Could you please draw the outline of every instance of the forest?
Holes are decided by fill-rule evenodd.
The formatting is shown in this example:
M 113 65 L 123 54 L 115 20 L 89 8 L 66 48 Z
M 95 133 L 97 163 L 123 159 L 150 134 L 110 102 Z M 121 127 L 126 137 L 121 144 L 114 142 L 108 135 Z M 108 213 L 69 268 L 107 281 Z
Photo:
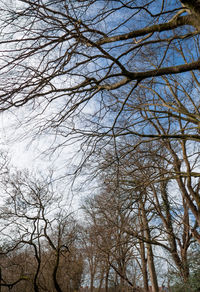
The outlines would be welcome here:
M 1 135 L 0 162 L 0 292 L 154 292 L 200 292 L 200 72 L 200 0 L 6 0 L 0 0 L 0 131 Z M 22 146 L 38 153 L 20 168 L 14 164 L 11 150 Z M 24 151 L 19 159 L 23 161 Z

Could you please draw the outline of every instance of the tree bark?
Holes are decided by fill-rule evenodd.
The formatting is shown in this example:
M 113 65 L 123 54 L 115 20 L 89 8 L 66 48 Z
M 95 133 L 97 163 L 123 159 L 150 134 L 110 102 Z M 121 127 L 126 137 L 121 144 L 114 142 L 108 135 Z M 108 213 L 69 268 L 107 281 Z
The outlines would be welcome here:
M 152 292 L 159 292 L 159 288 L 157 278 L 156 271 L 154 263 L 154 257 L 152 248 L 151 244 L 147 243 L 146 242 L 147 252 L 147 259 L 149 270 L 152 287 Z M 145 206 L 145 205 L 141 198 L 140 202 L 140 206 L 141 210 L 142 219 L 144 230 L 145 235 L 148 240 L 152 239 L 151 238 L 150 232 L 148 224 L 148 221 L 146 213 Z
M 142 269 L 143 281 L 144 291 L 148 291 L 149 290 L 148 281 L 147 263 L 145 252 L 145 246 L 144 242 L 140 241 L 140 247 L 141 261 Z

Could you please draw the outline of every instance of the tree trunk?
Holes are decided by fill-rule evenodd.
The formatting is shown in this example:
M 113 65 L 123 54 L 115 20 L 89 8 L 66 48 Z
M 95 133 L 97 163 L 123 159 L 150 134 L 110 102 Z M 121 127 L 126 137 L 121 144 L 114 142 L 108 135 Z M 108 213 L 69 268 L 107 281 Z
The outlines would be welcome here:
M 147 266 L 147 262 L 145 254 L 145 249 L 144 242 L 140 241 L 140 249 L 141 261 L 142 269 L 143 281 L 144 291 L 148 291 L 149 290 L 148 283 L 148 277 Z
M 93 292 L 94 278 L 93 272 L 92 274 L 91 272 L 90 279 L 90 292 Z
M 159 292 L 159 287 L 158 285 L 156 272 L 154 262 L 154 257 L 152 248 L 151 244 L 147 243 L 146 242 L 147 252 L 147 259 L 150 276 L 152 287 L 152 292 Z M 142 220 L 144 229 L 145 237 L 150 241 L 151 239 L 149 227 L 145 209 L 145 205 L 141 198 L 140 205 L 142 217 Z
M 106 270 L 105 284 L 105 291 L 108 292 L 108 286 L 109 274 L 109 270 L 110 269 Z

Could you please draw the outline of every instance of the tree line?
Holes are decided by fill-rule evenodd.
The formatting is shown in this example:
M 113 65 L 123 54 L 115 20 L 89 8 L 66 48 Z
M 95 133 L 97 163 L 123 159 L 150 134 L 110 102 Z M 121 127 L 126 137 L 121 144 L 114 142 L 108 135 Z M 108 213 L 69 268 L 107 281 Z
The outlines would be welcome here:
M 24 0 L 9 4 L 1 0 L 0 80 L 0 111 L 12 118 L 14 126 L 24 129 L 16 132 L 17 138 L 26 134 L 33 142 L 44 136 L 50 137 L 46 144 L 46 150 L 52 155 L 63 154 L 65 185 L 70 177 L 73 191 L 78 189 L 80 194 L 86 190 L 89 197 L 81 203 L 85 221 L 81 225 L 67 210 L 67 204 L 63 207 L 63 197 L 53 190 L 54 184 L 51 175 L 43 180 L 28 173 L 6 169 L 6 160 L 2 157 L 1 185 L 3 197 L 1 212 L 2 252 L 1 289 L 31 289 L 35 291 L 74 291 L 79 289 L 84 278 L 92 292 L 93 288 L 118 291 L 142 289 L 147 292 L 151 288 L 153 292 L 159 291 L 159 286 L 163 285 L 172 291 L 199 291 L 199 279 L 200 212 L 199 135 L 200 116 L 199 87 L 199 50 L 200 8 L 199 1 L 175 0 L 116 1 Z
M 171 165 L 173 161 L 168 157 L 164 147 L 159 147 L 156 152 L 152 144 L 151 154 L 143 145 L 138 153 L 138 157 L 124 156 L 124 161 L 118 162 L 110 148 L 99 164 L 101 176 L 95 189 L 82 203 L 80 220 L 74 212 L 70 212 L 65 201 L 65 194 L 60 192 L 51 172 L 45 177 L 26 170 L 17 170 L 9 165 L 7 157 L 2 154 L 1 165 L 1 183 L 2 201 L 0 211 L 1 233 L 1 249 L 0 253 L 1 271 L 1 291 L 45 291 L 80 291 L 81 287 L 89 286 L 88 291 L 159 291 L 161 286 L 168 288 L 168 291 L 198 291 L 200 285 L 199 278 L 199 252 L 198 223 L 183 197 L 179 182 L 180 176 L 174 176 L 174 171 Z M 184 189 L 187 193 L 189 177 L 182 177 Z M 189 186 L 195 190 L 198 186 L 198 182 L 193 186 Z M 163 158 L 158 161 L 158 155 Z

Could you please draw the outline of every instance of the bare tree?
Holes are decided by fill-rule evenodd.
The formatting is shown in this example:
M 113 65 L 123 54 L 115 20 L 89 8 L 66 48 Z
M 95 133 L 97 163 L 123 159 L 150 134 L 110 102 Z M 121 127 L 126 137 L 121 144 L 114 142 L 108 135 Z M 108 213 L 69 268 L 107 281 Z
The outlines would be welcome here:
M 179 164 L 179 168 L 184 162 L 181 155 L 181 146 L 183 142 L 172 143 L 166 140 L 160 143 L 152 143 L 145 146 L 141 145 L 134 152 L 130 146 L 131 144 L 131 139 L 125 141 L 121 140 L 121 144 L 116 151 L 121 160 L 117 160 L 115 151 L 108 150 L 99 166 L 103 172 L 100 186 L 105 192 L 105 203 L 100 204 L 110 206 L 110 201 L 109 194 L 113 191 L 115 198 L 119 190 L 125 209 L 129 210 L 134 219 L 126 222 L 125 232 L 137 239 L 136 242 L 140 244 L 140 263 L 144 279 L 148 278 L 146 272 L 146 260 L 148 264 L 148 270 L 152 272 L 151 280 L 156 279 L 156 273 L 158 269 L 154 263 L 155 258 L 154 254 L 160 254 L 159 250 L 163 249 L 163 252 L 170 257 L 170 265 L 176 272 L 188 288 L 188 283 L 190 275 L 190 268 L 188 256 L 195 241 L 198 241 L 198 226 L 193 213 L 183 194 L 183 189 L 187 192 L 188 196 L 192 195 L 191 190 L 195 191 L 198 186 L 199 181 L 198 177 L 190 179 L 193 172 L 189 172 L 185 176 L 185 169 L 177 171 L 174 167 Z M 191 148 L 187 155 L 187 160 L 193 171 L 198 165 L 198 153 L 193 152 Z M 168 150 L 167 143 L 171 144 L 172 153 L 176 153 L 176 163 Z M 113 216 L 111 214 L 110 221 L 116 224 L 117 220 L 112 220 Z M 182 189 L 177 182 L 181 179 L 182 183 Z M 191 188 L 188 192 L 188 179 L 190 183 Z M 165 263 L 169 260 L 163 256 Z M 148 284 L 148 279 L 143 282 Z M 108 207 L 110 211 L 112 207 Z
M 75 243 L 77 239 L 77 224 L 72 217 L 72 214 L 68 214 L 62 206 L 62 196 L 55 192 L 53 185 L 51 173 L 47 179 L 36 178 L 29 172 L 11 170 L 5 174 L 1 183 L 1 187 L 5 197 L 5 204 L 1 208 L 1 249 L 2 279 L 1 286 L 22 289 L 24 280 L 28 283 L 27 287 L 28 291 L 65 291 L 68 284 L 68 289 L 78 289 L 81 284 L 83 269 L 83 261 Z M 66 277 L 66 282 L 63 284 L 62 277 Z M 21 258 L 25 257 L 24 262 Z
M 53 149 L 73 144 L 78 141 L 80 153 L 75 157 L 76 168 L 71 167 L 68 173 L 78 175 L 89 155 L 103 152 L 109 143 L 116 149 L 116 159 L 121 137 L 131 138 L 132 150 L 142 143 L 161 139 L 173 158 L 177 180 L 186 201 L 193 213 L 199 226 L 199 208 L 198 185 L 195 190 L 192 185 L 197 175 L 192 170 L 187 158 L 188 140 L 196 147 L 199 136 L 199 50 L 198 45 L 199 35 L 199 26 L 198 22 L 199 6 L 198 1 L 163 1 L 157 0 L 144 2 L 127 0 L 122 2 L 110 1 L 45 1 L 23 0 L 18 8 L 7 7 L 2 0 L 2 40 L 0 45 L 1 57 L 0 80 L 1 78 L 0 106 L 2 111 L 26 106 L 26 117 L 18 110 L 31 135 L 45 133 L 53 135 L 54 141 Z M 187 171 L 183 174 L 180 164 L 175 166 L 179 159 L 173 139 L 182 139 L 181 146 Z M 184 185 L 183 176 L 187 176 L 188 191 Z M 194 225 L 193 235 L 198 239 L 198 233 Z M 127 18 L 123 19 L 125 13 Z M 195 49 L 191 50 L 192 45 Z
M 125 291 L 130 288 L 134 290 L 141 283 L 140 256 L 138 252 L 138 248 L 140 250 L 139 240 L 127 232 L 129 225 L 133 226 L 138 224 L 133 217 L 130 205 L 130 200 L 123 194 L 118 192 L 118 190 L 111 188 L 112 182 L 110 181 L 110 187 L 107 188 L 103 187 L 104 191 L 101 194 L 91 198 L 85 203 L 84 208 L 89 224 L 89 229 L 92 233 L 92 237 L 95 244 L 95 250 L 97 255 L 97 262 L 96 267 L 106 274 L 104 274 L 105 280 L 104 279 L 105 290 L 109 292 L 109 287 L 115 287 L 115 291 Z M 146 286 L 148 289 L 148 279 Z M 100 262 L 100 266 L 98 267 L 98 262 Z M 105 260 L 102 262 L 102 257 Z
M 191 146 L 198 149 L 199 135 L 199 67 L 199 50 L 200 8 L 198 0 L 189 1 L 177 0 L 172 2 L 167 0 L 139 1 L 60 1 L 24 0 L 19 2 L 20 7 L 9 7 L 2 1 L 0 56 L 0 78 L 1 82 L 0 95 L 0 111 L 15 111 L 33 137 L 43 133 L 53 135 L 53 150 L 77 143 L 80 151 L 74 160 L 79 167 L 70 168 L 69 172 L 77 175 L 92 153 L 95 156 L 106 152 L 110 145 L 114 148 L 117 165 L 115 173 L 117 184 L 123 183 L 128 194 L 128 188 L 140 188 L 143 180 L 136 180 L 125 171 L 121 183 L 119 179 L 119 165 L 124 155 L 128 161 L 130 152 L 143 162 L 140 144 L 148 142 L 153 152 L 157 152 L 157 157 L 167 165 L 163 172 L 155 170 L 155 162 L 152 168 L 144 162 L 154 180 L 173 180 L 178 186 L 184 207 L 184 218 L 183 223 L 185 236 L 192 236 L 199 241 L 199 174 L 196 168 L 199 158 L 198 152 L 191 160 Z M 147 194 L 164 199 L 165 191 L 153 194 L 153 188 L 149 191 L 152 179 L 147 175 Z M 188 229 L 187 225 L 189 211 L 194 215 L 195 220 Z M 166 213 L 168 221 L 162 221 L 168 231 L 171 223 L 170 212 Z M 159 200 L 156 205 L 157 214 L 164 215 Z M 158 147 L 163 147 L 166 154 L 163 159 L 158 151 Z M 183 238 L 181 249 L 187 248 L 187 239 Z M 133 174 L 138 174 L 138 167 L 131 170 Z M 128 145 L 130 146 L 126 154 L 122 150 Z M 137 146 L 140 151 L 138 157 L 135 150 Z M 146 204 L 152 203 L 149 196 Z M 54 243 L 51 249 L 58 248 Z M 169 202 L 164 201 L 166 208 Z M 132 183 L 126 183 L 130 178 Z M 38 259 L 38 269 L 40 269 L 40 264 Z M 33 225 L 37 228 L 33 219 Z

